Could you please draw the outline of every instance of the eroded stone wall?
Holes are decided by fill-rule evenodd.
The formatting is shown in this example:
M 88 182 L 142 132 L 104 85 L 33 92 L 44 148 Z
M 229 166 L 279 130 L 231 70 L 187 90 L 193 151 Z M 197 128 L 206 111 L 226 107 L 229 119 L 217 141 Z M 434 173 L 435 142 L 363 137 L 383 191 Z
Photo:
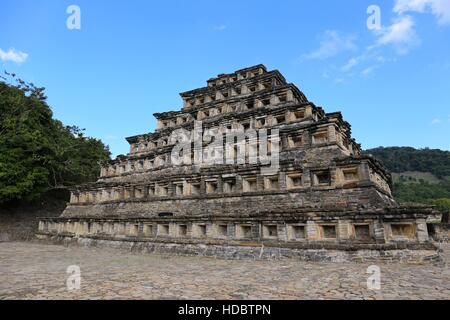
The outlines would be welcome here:
M 162 213 L 171 213 L 175 216 L 218 215 L 234 215 L 238 214 L 244 216 L 259 214 L 266 212 L 291 212 L 300 211 L 305 208 L 314 208 L 350 210 L 354 209 L 376 207 L 382 202 L 387 206 L 392 205 L 392 201 L 384 195 L 371 188 L 347 189 L 337 189 L 329 188 L 329 190 L 307 190 L 303 192 L 292 192 L 280 194 L 264 193 L 234 196 L 216 195 L 205 195 L 189 199 L 189 197 L 165 197 L 153 198 L 151 202 L 144 199 L 124 202 L 118 201 L 113 203 L 103 204 L 68 205 L 62 217 L 137 217 L 155 217 Z

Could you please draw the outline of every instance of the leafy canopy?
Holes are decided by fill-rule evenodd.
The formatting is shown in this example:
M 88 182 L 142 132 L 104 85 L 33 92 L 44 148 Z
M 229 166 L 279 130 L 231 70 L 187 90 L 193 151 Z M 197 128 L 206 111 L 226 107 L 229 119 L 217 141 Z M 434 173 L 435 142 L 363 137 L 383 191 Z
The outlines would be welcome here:
M 4 73 L 10 78 L 1 76 L 0 81 L 0 204 L 16 200 L 32 200 L 38 198 L 45 192 L 51 189 L 62 188 L 79 184 L 95 181 L 99 174 L 99 161 L 109 160 L 110 156 L 109 149 L 100 140 L 84 136 L 83 130 L 75 126 L 65 126 L 59 121 L 53 118 L 53 114 L 47 103 L 47 98 L 44 94 L 45 88 L 37 88 L 32 84 L 16 78 L 15 74 Z

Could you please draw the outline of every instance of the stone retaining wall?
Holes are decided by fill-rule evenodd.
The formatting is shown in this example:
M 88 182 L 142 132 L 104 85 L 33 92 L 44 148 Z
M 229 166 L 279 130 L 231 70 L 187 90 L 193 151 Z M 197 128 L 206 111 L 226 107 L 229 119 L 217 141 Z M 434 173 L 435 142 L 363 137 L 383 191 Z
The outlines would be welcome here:
M 275 260 L 288 259 L 296 259 L 301 261 L 322 262 L 377 262 L 375 261 L 392 262 L 424 263 L 439 262 L 442 261 L 436 246 L 430 244 L 424 245 L 419 250 L 416 246 L 413 250 L 400 248 L 390 247 L 391 249 L 382 250 L 363 249 L 339 250 L 319 248 L 313 249 L 300 249 L 262 246 L 236 245 L 231 246 L 195 243 L 176 243 L 133 241 L 125 241 L 109 240 L 78 237 L 54 236 L 44 235 L 37 235 L 38 239 L 57 244 L 63 244 L 67 246 L 73 245 L 89 247 L 105 247 L 147 254 L 151 253 L 177 255 L 202 256 L 227 259 Z

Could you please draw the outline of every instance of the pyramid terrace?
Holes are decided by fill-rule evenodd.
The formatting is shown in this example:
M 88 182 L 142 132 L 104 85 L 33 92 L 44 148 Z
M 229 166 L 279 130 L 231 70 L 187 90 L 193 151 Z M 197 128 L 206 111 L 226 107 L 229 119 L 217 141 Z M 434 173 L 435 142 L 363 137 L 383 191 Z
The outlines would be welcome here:
M 435 259 L 436 248 L 428 236 L 427 223 L 437 214 L 432 208 L 421 206 L 401 206 L 392 197 L 392 177 L 379 161 L 361 152 L 361 147 L 352 136 L 351 126 L 339 112 L 328 113 L 308 100 L 296 86 L 288 82 L 278 70 L 268 71 L 263 64 L 210 78 L 205 87 L 181 93 L 182 105 L 181 110 L 155 114 L 157 121 L 157 131 L 126 138 L 130 145 L 130 154 L 101 164 L 101 176 L 97 182 L 72 188 L 70 202 L 61 217 L 40 220 L 37 237 L 48 240 L 136 248 L 146 252 L 164 252 L 233 257 L 270 258 L 274 255 L 312 260 L 368 260 L 382 257 L 392 259 Z

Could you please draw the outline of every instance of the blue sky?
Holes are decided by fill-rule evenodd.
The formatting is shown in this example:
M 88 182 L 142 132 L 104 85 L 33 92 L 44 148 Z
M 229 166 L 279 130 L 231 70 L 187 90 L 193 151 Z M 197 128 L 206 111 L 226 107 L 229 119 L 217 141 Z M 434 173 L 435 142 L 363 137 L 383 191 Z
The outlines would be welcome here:
M 182 104 L 178 93 L 205 85 L 208 78 L 259 63 L 282 72 L 289 82 L 296 84 L 315 105 L 323 106 L 327 112 L 342 111 L 345 119 L 352 124 L 353 135 L 364 148 L 393 145 L 450 149 L 450 0 L 420 0 L 366 1 L 362 0 L 268 1 L 216 1 L 212 0 L 168 1 L 76 0 L 66 1 L 2 0 L 0 6 L 0 69 L 15 72 L 24 79 L 45 87 L 55 116 L 66 124 L 74 124 L 86 129 L 87 134 L 104 140 L 115 155 L 129 152 L 125 137 L 153 131 L 155 127 L 153 113 L 180 109 Z M 66 27 L 67 7 L 73 4 L 81 8 L 81 30 L 70 30 Z M 374 4 L 380 8 L 381 24 L 375 29 L 367 28 L 367 7 Z

